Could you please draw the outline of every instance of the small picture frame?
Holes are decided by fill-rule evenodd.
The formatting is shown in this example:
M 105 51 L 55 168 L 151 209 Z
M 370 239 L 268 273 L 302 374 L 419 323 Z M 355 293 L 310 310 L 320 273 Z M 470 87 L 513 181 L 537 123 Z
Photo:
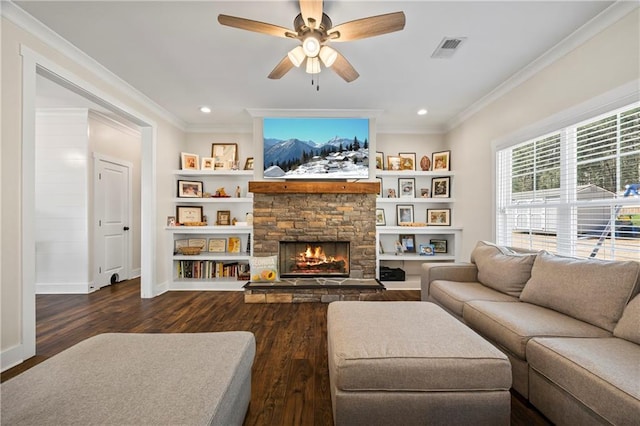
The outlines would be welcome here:
M 434 256 L 435 254 L 435 249 L 433 244 L 420 244 L 419 247 L 419 255 L 430 256 Z
M 196 238 L 192 239 L 188 239 L 188 246 L 191 247 L 199 247 L 203 252 L 206 247 L 207 243 L 207 242 L 206 238 Z
M 404 250 L 404 252 L 409 253 L 416 253 L 415 236 L 414 234 L 403 234 L 401 235 L 400 236 L 400 241 Z
M 416 166 L 416 153 L 399 153 L 399 156 L 401 160 L 401 170 L 405 170 L 414 171 Z
M 433 178 L 432 183 L 431 194 L 432 198 L 450 198 L 450 177 L 440 177 L 438 178 Z
M 420 197 L 423 198 L 429 198 L 430 196 L 430 189 L 428 188 L 421 188 L 420 191 Z
M 226 239 L 224 238 L 210 238 L 208 241 L 208 251 L 212 253 L 222 253 L 226 252 Z
M 397 225 L 400 226 L 414 222 L 414 205 L 396 205 L 397 213 Z
M 218 143 L 212 143 L 212 151 L 211 155 L 214 159 L 214 170 L 232 170 L 237 163 L 237 144 L 233 143 L 222 144 Z
M 181 170 L 199 170 L 199 155 L 195 154 L 183 152 L 181 154 Z
M 231 236 L 233 237 L 228 237 L 228 252 L 231 253 L 240 253 L 241 240 L 239 237 L 235 237 Z
M 218 212 L 217 210 L 216 225 L 224 226 L 228 226 L 231 225 L 230 215 L 230 211 L 228 210 L 219 210 Z
M 388 188 L 387 191 L 387 198 L 397 198 L 397 194 L 395 188 Z
M 165 225 L 169 227 L 173 226 L 176 226 L 176 220 L 175 216 L 168 216 L 167 219 L 167 225 Z
M 201 198 L 203 193 L 203 181 L 193 181 L 177 180 L 177 193 L 178 197 L 183 198 Z
M 198 222 L 202 222 L 203 214 L 203 210 L 202 206 L 176 206 L 176 216 L 178 223 L 182 224 L 187 223 Z
M 215 170 L 214 166 L 215 160 L 213 157 L 203 157 L 201 161 L 201 170 L 211 170 L 209 171 Z
M 444 254 L 448 253 L 448 241 L 445 239 L 430 239 L 430 244 L 433 245 L 434 249 L 434 253 L 437 253 Z
M 187 239 L 180 239 L 174 241 L 174 254 L 178 253 L 180 248 L 187 247 L 188 247 L 189 240 Z
M 386 224 L 385 213 L 384 209 L 380 208 L 377 208 L 376 211 L 376 226 L 385 226 Z
M 433 171 L 450 171 L 450 151 L 446 150 L 448 151 L 444 151 L 436 152 L 432 153 L 432 161 Z
M 401 198 L 415 198 L 415 178 L 398 178 L 398 193 Z
M 253 170 L 254 168 L 254 157 L 248 157 L 246 160 L 244 167 L 244 170 Z
M 384 153 L 382 152 L 376 152 L 376 170 L 384 170 Z
M 383 179 L 380 177 L 376 177 L 376 181 L 378 182 L 379 186 L 378 198 L 379 197 L 383 198 Z
M 399 156 L 387 156 L 387 169 L 390 171 L 400 171 L 401 169 L 401 160 Z
M 449 209 L 427 209 L 427 225 L 432 226 L 451 226 L 450 217 L 451 210 Z

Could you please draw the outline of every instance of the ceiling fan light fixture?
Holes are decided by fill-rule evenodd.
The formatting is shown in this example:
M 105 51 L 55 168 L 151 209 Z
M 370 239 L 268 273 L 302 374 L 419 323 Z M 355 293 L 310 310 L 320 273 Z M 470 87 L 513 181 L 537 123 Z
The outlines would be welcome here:
M 321 69 L 320 64 L 320 60 L 316 57 L 309 57 L 308 59 L 307 57 L 306 68 L 306 72 L 310 74 L 316 74 L 320 73 Z
M 314 58 L 319 54 L 321 46 L 319 37 L 316 33 L 312 32 L 303 39 L 302 46 L 305 55 L 310 58 Z
M 319 56 L 322 61 L 323 64 L 327 67 L 331 67 L 334 63 L 336 60 L 338 55 L 335 49 L 332 48 L 328 46 L 322 46 L 321 50 L 320 48 Z
M 292 63 L 295 67 L 300 67 L 300 66 L 304 61 L 306 57 L 304 52 L 302 46 L 298 46 L 288 52 L 288 57 Z

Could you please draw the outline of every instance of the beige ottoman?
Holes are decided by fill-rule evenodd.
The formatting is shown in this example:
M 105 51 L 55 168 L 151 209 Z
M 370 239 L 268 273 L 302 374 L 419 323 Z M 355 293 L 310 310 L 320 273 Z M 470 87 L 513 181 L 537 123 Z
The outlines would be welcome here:
M 167 334 L 102 334 L 81 342 L 2 384 L 1 389 L 2 406 L 1 411 L 2 424 L 13 425 L 219 425 L 223 426 L 242 425 L 251 398 L 251 370 L 255 354 L 255 340 L 252 332 L 234 332 Z
M 428 302 L 354 302 L 341 301 L 331 303 L 328 308 L 328 360 L 334 420 L 336 425 L 410 425 L 441 424 L 508 425 L 510 421 L 510 405 L 511 369 L 507 357 L 484 339 L 436 305 Z

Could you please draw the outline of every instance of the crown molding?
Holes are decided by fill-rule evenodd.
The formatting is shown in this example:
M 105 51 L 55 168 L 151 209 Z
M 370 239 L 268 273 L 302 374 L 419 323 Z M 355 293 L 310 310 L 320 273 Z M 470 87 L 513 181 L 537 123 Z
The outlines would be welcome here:
M 383 110 L 375 109 L 271 109 L 249 108 L 245 110 L 254 118 L 267 117 L 325 117 L 340 118 L 345 117 L 378 118 L 383 112 Z
M 249 134 L 253 133 L 253 127 L 251 123 L 243 124 L 238 123 L 234 124 L 222 124 L 218 125 L 212 124 L 188 124 L 185 129 L 185 133 L 199 133 L 197 134 L 216 133 L 218 134 L 223 133 L 247 133 Z
M 117 90 L 143 105 L 151 111 L 174 126 L 183 131 L 188 127 L 185 122 L 160 106 L 141 92 L 123 80 L 104 66 L 55 32 L 22 9 L 10 0 L 1 0 L 0 15 L 14 24 L 43 41 L 52 48 L 58 51 L 79 65 L 85 68 L 94 74 L 100 79 Z
M 141 137 L 141 133 L 137 127 L 133 127 L 128 125 L 101 112 L 90 109 L 88 115 L 90 119 L 93 119 L 101 123 L 121 132 L 126 134 L 137 138 Z
M 486 95 L 454 117 L 446 126 L 446 132 L 449 132 L 490 104 L 531 78 L 545 68 L 563 57 L 640 6 L 640 2 L 634 1 L 618 0 L 613 4 L 576 30 L 549 50 L 506 80 Z

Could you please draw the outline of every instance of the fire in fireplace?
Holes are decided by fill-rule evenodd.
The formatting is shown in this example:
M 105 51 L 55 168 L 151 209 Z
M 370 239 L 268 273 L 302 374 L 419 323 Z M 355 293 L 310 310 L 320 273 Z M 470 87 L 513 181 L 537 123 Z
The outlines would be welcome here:
M 350 249 L 348 241 L 328 242 L 289 242 L 281 241 L 279 247 L 279 256 L 280 276 L 285 278 L 290 277 L 349 277 L 349 253 Z

